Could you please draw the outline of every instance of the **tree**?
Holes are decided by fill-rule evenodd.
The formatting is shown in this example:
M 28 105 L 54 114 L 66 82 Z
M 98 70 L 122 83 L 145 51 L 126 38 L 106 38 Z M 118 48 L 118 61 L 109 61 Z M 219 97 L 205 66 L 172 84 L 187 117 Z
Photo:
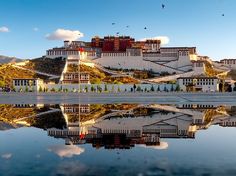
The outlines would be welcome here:
M 29 92 L 29 89 L 27 85 L 25 88 L 25 92 Z
M 43 90 L 41 86 L 39 88 L 39 92 L 42 92 Z
M 154 86 L 152 84 L 150 91 L 154 91 Z
M 160 86 L 158 84 L 157 89 L 158 93 L 160 90 Z
M 119 86 L 118 87 L 118 92 L 121 92 L 121 90 Z
M 105 84 L 104 91 L 107 92 L 108 90 L 107 84 Z
M 139 91 L 141 91 L 141 87 L 139 85 L 137 88 L 137 91 L 141 92 Z
M 180 91 L 180 87 L 178 83 L 176 86 L 176 91 Z
M 167 89 L 165 85 L 164 87 L 164 91 L 167 92 Z
M 58 92 L 61 92 L 62 90 L 62 86 L 60 86 L 60 89 L 59 87 Z
M 112 87 L 111 91 L 114 92 L 114 85 L 112 85 Z
M 85 88 L 85 92 L 88 92 L 88 86 L 86 84 Z
M 98 85 L 97 86 L 97 91 L 101 93 L 102 91 L 102 87 Z
M 174 87 L 172 83 L 171 85 L 171 89 L 169 90 L 173 92 L 174 91 Z
M 144 92 L 147 92 L 147 88 L 145 86 Z
M 135 83 L 133 86 L 134 93 L 135 91 L 137 86 L 136 85 Z
M 93 85 L 91 87 L 91 92 L 94 92 L 95 89 Z

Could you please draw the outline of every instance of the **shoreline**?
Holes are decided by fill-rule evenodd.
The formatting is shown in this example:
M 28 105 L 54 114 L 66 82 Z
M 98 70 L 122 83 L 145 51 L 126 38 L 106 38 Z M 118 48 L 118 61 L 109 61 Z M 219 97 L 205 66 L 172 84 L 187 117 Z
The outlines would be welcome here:
M 145 93 L 141 92 L 131 92 L 109 93 L 77 93 L 69 92 L 65 93 L 61 92 L 50 92 L 46 93 L 32 92 L 23 93 L 13 92 L 8 93 L 4 92 L 0 92 L 0 104 L 58 104 L 65 103 L 72 104 L 85 103 L 83 104 L 89 103 L 102 104 L 125 103 L 141 103 L 146 104 L 150 103 L 165 104 L 204 104 L 223 105 L 225 104 L 236 105 L 236 92 L 193 92 L 149 92 Z

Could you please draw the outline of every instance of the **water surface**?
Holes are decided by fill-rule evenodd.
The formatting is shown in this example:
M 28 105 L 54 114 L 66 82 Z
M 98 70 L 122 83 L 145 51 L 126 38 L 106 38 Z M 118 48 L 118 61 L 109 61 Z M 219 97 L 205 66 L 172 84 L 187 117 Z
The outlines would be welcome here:
M 13 105 L 0 105 L 0 114 L 0 175 L 236 175 L 236 153 L 235 151 L 236 145 L 235 141 L 236 137 L 236 108 L 233 106 L 216 106 L 208 104 L 194 104 L 172 105 L 148 104 L 58 104 L 54 105 L 32 104 L 17 104 Z

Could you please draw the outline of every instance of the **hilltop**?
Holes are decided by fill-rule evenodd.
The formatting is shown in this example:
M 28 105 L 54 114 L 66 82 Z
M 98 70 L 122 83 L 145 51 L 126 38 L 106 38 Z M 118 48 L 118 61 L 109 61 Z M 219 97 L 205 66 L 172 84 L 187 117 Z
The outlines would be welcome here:
M 0 55 L 0 64 L 8 63 L 21 62 L 24 60 L 15 57 L 11 57 L 2 55 Z

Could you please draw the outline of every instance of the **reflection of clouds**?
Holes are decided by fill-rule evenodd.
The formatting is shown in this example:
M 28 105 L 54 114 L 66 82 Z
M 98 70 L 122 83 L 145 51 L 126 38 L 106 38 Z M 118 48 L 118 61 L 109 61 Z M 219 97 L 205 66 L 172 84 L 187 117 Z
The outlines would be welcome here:
M 166 142 L 160 142 L 160 145 L 146 146 L 148 145 L 137 145 L 140 147 L 154 149 L 161 150 L 169 148 L 168 147 L 168 143 Z
M 40 158 L 41 156 L 42 155 L 38 154 L 37 153 L 36 158 Z
M 13 156 L 12 155 L 11 153 L 6 153 L 1 156 L 1 157 L 5 159 L 9 159 Z
M 48 149 L 48 151 L 53 152 L 59 156 L 62 157 L 67 157 L 69 158 L 75 155 L 79 155 L 85 151 L 83 148 L 73 145 L 69 146 L 63 145 L 53 145 L 55 146 L 50 146 Z
M 76 175 L 83 175 L 88 171 L 88 167 L 82 163 L 78 161 L 66 161 L 59 163 L 59 164 L 56 168 L 52 173 L 52 175 L 69 175 L 67 176 Z M 89 175 L 92 175 L 90 174 L 86 173 Z

